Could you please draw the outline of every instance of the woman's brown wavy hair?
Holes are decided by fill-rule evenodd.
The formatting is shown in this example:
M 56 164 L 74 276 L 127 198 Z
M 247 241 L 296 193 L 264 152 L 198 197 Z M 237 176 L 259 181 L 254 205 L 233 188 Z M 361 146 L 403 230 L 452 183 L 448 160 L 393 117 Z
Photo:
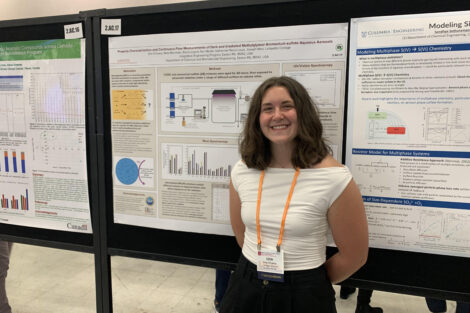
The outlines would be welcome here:
M 268 167 L 272 158 L 270 146 L 270 142 L 263 134 L 260 127 L 259 118 L 261 110 L 261 103 L 264 96 L 268 89 L 275 86 L 280 86 L 286 88 L 294 102 L 297 114 L 298 129 L 298 133 L 294 140 L 294 146 L 291 160 L 294 167 L 304 168 L 308 168 L 322 161 L 324 157 L 332 151 L 323 138 L 323 128 L 319 116 L 318 111 L 307 91 L 300 83 L 289 77 L 281 76 L 270 78 L 263 82 L 256 90 L 251 100 L 250 106 L 239 146 L 240 153 L 243 160 L 249 168 L 254 168 L 262 170 Z

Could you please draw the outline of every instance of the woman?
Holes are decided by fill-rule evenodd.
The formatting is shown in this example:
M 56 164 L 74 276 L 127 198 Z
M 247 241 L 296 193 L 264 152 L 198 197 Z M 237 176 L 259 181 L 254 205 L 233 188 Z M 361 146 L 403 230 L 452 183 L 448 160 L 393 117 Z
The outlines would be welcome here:
M 331 156 L 322 136 L 322 126 L 316 109 L 305 88 L 293 79 L 286 77 L 275 77 L 267 80 L 258 87 L 253 96 L 240 145 L 242 159 L 233 167 L 230 188 L 230 215 L 233 230 L 242 252 L 238 266 L 231 279 L 221 307 L 221 313 L 279 312 L 288 313 L 319 312 L 323 313 L 336 312 L 334 291 L 331 284 L 339 282 L 350 276 L 366 262 L 368 250 L 368 237 L 366 217 L 360 193 L 348 169 L 339 163 Z M 329 226 L 339 251 L 326 261 L 326 235 Z

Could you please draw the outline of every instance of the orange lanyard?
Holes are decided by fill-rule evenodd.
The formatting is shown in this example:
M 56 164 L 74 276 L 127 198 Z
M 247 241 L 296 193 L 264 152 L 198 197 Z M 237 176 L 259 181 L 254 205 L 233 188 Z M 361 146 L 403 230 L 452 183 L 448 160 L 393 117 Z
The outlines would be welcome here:
M 276 248 L 279 253 L 282 241 L 287 213 L 293 193 L 296 184 L 297 178 L 300 172 L 299 168 L 297 168 L 294 176 L 292 182 L 288 197 L 285 206 L 283 214 L 278 242 Z M 262 188 L 264 177 L 264 169 L 260 176 L 258 194 L 257 205 L 256 218 L 257 232 L 258 246 L 258 250 L 261 250 L 261 242 L 260 219 L 260 208 L 261 200 Z

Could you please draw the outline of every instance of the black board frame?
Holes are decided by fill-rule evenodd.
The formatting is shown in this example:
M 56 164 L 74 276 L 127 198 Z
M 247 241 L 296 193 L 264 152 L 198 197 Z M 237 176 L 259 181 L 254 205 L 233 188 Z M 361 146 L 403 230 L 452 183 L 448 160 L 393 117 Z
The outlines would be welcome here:
M 89 201 L 92 226 L 93 233 L 89 234 L 16 225 L 0 223 L 0 239 L 13 242 L 86 253 L 93 254 L 95 263 L 95 276 L 100 277 L 102 272 L 99 252 L 100 242 L 100 225 L 98 205 L 98 192 L 93 192 L 99 188 L 98 181 L 96 132 L 95 101 L 93 89 L 94 85 L 94 70 L 93 63 L 87 56 L 93 55 L 92 37 L 92 19 L 86 14 L 72 14 L 68 15 L 4 21 L 0 21 L 0 42 L 10 42 L 36 40 L 65 39 L 64 25 L 81 23 L 86 46 L 85 51 L 86 58 L 85 73 L 86 150 Z M 104 287 L 101 279 L 95 279 L 97 313 L 103 312 L 102 304 Z
M 90 29 L 91 24 L 86 27 L 83 18 L 78 15 L 55 16 L 51 17 L 5 21 L 0 21 L 0 42 L 6 42 L 55 39 L 64 39 L 64 25 L 78 23 L 82 23 L 84 29 Z M 0 228 L 1 238 L 6 240 L 26 243 L 30 243 L 57 248 L 67 249 L 92 253 L 93 251 L 93 239 L 91 234 L 84 234 L 72 232 L 51 230 L 31 227 L 27 227 L 8 224 L 0 224 Z M 93 126 L 87 129 L 87 143 L 93 145 L 94 135 L 95 131 Z M 87 149 L 87 163 L 90 164 L 93 151 Z M 87 119 L 91 118 L 87 107 Z M 89 184 L 89 195 L 93 186 Z M 91 169 L 88 167 L 88 174 L 91 174 Z M 88 107 L 91 102 L 87 101 Z M 88 52 L 92 52 L 91 48 Z
M 121 18 L 122 36 L 180 32 L 189 32 L 230 29 L 329 23 L 349 22 L 351 18 L 377 16 L 459 11 L 470 10 L 470 5 L 460 1 L 451 0 L 445 2 L 433 0 L 403 1 L 368 0 L 364 1 L 321 0 L 305 1 L 222 1 L 217 0 L 201 2 L 105 10 L 99 18 Z M 95 55 L 102 68 L 96 72 L 103 74 L 96 81 L 101 81 L 102 93 L 97 99 L 103 118 L 102 134 L 105 156 L 103 179 L 106 183 L 106 209 L 107 230 L 108 254 L 149 259 L 220 268 L 233 268 L 240 252 L 233 237 L 163 230 L 113 223 L 111 163 L 111 145 L 109 99 L 109 72 L 107 54 L 107 36 L 100 35 L 98 29 L 100 23 L 95 23 L 95 47 L 100 50 Z M 370 248 L 368 264 L 342 284 L 356 287 L 454 300 L 470 301 L 470 263 L 468 258 L 455 257 L 412 252 Z M 328 248 L 327 255 L 333 255 L 335 248 Z M 346 124 L 343 131 L 346 137 Z M 185 21 L 176 23 L 171 21 Z
M 102 18 L 120 18 L 122 22 L 123 36 L 149 34 L 312 24 L 349 22 L 351 18 L 360 17 L 428 13 L 470 10 L 470 4 L 457 0 L 442 1 L 436 0 L 397 1 L 373 0 L 250 0 L 213 0 L 207 1 L 118 9 L 85 11 L 78 14 L 7 21 L 0 21 L 0 42 L 52 39 L 60 39 L 64 37 L 63 25 L 81 22 L 85 29 L 86 49 L 87 161 L 93 234 L 85 234 L 11 225 L 0 223 L 0 239 L 9 241 L 94 254 L 97 304 L 97 312 L 112 312 L 111 279 L 111 256 L 124 256 L 208 267 L 233 269 L 241 251 L 232 237 L 155 229 L 113 223 L 112 168 L 109 97 L 109 69 L 107 63 L 107 36 L 101 35 L 100 27 Z M 468 258 L 402 251 L 371 248 L 367 265 L 342 284 L 358 287 L 399 293 L 470 302 L 470 263 Z M 182 19 L 190 22 L 182 25 L 168 22 Z M 335 253 L 335 248 L 327 248 L 328 255 Z M 346 124 L 343 131 L 346 137 Z

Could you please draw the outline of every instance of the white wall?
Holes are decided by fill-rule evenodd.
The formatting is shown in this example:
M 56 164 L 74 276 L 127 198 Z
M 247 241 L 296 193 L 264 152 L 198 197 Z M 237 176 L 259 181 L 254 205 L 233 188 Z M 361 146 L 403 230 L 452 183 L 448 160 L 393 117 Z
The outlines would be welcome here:
M 163 4 L 196 1 L 202 1 L 200 0 L 74 0 L 0 0 L 0 21 L 4 20 L 21 19 L 26 18 L 50 16 L 70 14 L 76 14 L 80 11 L 99 9 L 104 8 L 108 9 L 115 8 L 131 7 Z

